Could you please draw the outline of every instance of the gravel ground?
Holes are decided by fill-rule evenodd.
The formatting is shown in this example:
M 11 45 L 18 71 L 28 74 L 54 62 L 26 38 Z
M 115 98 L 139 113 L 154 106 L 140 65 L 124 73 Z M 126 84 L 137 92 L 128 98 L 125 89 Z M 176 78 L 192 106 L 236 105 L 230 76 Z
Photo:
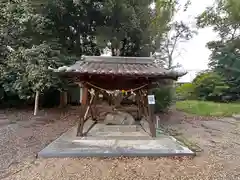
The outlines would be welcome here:
M 77 110 L 73 109 L 69 109 L 69 111 L 60 109 L 48 109 L 48 110 L 39 112 L 39 116 L 34 118 L 32 109 L 30 110 L 15 110 L 1 111 L 0 114 L 4 114 L 7 116 L 9 123 L 0 126 L 0 179 L 9 176 L 13 173 L 18 171 L 30 163 L 35 161 L 36 153 L 67 130 L 74 125 L 76 120 L 78 119 L 78 115 Z
M 167 116 L 161 118 L 163 127 L 170 132 L 185 138 L 194 143 L 198 144 L 204 151 L 196 157 L 192 159 L 186 158 L 160 158 L 156 159 L 140 158 L 96 159 L 98 158 L 84 159 L 35 159 L 33 156 L 47 144 L 69 128 L 77 117 L 77 110 L 70 110 L 72 111 L 58 113 L 50 111 L 43 116 L 44 118 L 31 119 L 28 112 L 23 113 L 21 110 L 17 114 L 23 116 L 17 122 L 13 121 L 11 125 L 0 128 L 0 138 L 1 146 L 0 150 L 1 156 L 0 163 L 2 171 L 2 177 L 8 180 L 48 180 L 52 179 L 63 180 L 75 180 L 79 179 L 88 180 L 92 179 L 97 180 L 140 179 L 148 180 L 171 179 L 195 179 L 204 180 L 217 179 L 235 180 L 240 179 L 240 122 L 229 118 L 222 119 L 198 117 L 186 115 L 182 113 L 174 111 Z M 10 112 L 9 119 L 14 119 L 16 113 Z

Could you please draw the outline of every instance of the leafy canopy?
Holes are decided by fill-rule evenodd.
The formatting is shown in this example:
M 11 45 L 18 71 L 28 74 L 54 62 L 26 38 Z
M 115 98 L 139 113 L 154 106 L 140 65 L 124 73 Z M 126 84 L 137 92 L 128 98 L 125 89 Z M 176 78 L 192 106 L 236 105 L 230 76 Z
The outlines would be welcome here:
M 82 55 L 100 55 L 102 48 L 109 44 L 113 55 L 128 56 L 149 56 L 156 48 L 152 42 L 158 37 L 163 37 L 160 33 L 167 32 L 175 4 L 175 0 L 170 3 L 158 0 L 157 5 L 155 10 L 148 8 L 152 1 L 150 0 L 83 0 L 46 0 L 42 1 L 36 0 L 31 1 L 25 0 L 2 0 L 0 6 L 0 84 L 6 93 L 17 95 L 23 99 L 31 98 L 36 91 L 44 92 L 51 87 L 60 88 L 63 81 L 48 69 L 49 66 L 54 68 L 71 63 Z
M 221 75 L 221 76 L 226 78 L 226 82 L 230 87 L 228 92 L 230 96 L 239 96 L 240 88 L 240 27 L 240 2 L 237 0 L 216 0 L 215 5 L 206 9 L 198 18 L 198 27 L 205 27 L 209 26 L 213 27 L 213 30 L 218 34 L 219 38 L 207 44 L 208 47 L 212 52 L 209 65 L 212 69 Z
M 60 80 L 57 76 L 52 74 L 48 69 L 49 66 L 58 67 L 71 62 L 69 57 L 62 55 L 58 48 L 54 47 L 52 41 L 48 38 L 50 30 L 48 32 L 46 26 L 50 21 L 39 14 L 34 14 L 33 10 L 26 0 L 15 0 L 10 2 L 6 1 L 1 4 L 0 19 L 2 23 L 0 27 L 1 36 L 0 61 L 1 59 L 0 73 L 0 83 L 6 93 L 9 94 L 17 95 L 22 99 L 27 99 L 32 97 L 35 91 L 43 91 L 51 87 L 55 87 L 60 84 Z

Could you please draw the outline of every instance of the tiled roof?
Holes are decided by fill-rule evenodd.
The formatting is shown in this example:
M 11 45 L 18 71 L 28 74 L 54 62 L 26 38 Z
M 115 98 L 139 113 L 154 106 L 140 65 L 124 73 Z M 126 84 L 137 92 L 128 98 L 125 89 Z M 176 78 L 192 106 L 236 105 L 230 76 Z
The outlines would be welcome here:
M 78 61 L 73 65 L 67 68 L 67 71 L 80 73 L 83 74 L 89 74 L 94 75 L 92 74 L 107 75 L 112 75 L 135 76 L 139 76 L 154 77 L 158 76 L 161 77 L 166 77 L 176 79 L 184 74 L 173 71 L 166 70 L 155 63 L 154 64 L 154 59 L 153 59 L 149 57 L 114 57 L 94 56 L 84 56 L 81 61 Z

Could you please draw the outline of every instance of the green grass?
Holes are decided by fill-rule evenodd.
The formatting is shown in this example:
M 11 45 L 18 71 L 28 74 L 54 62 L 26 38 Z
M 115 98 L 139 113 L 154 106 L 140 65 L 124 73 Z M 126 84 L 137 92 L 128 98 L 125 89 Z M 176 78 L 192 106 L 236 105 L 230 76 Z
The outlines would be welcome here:
M 234 103 L 218 103 L 203 101 L 180 101 L 176 103 L 176 108 L 179 110 L 192 114 L 194 114 L 202 116 L 231 116 L 234 114 L 240 114 L 240 104 Z

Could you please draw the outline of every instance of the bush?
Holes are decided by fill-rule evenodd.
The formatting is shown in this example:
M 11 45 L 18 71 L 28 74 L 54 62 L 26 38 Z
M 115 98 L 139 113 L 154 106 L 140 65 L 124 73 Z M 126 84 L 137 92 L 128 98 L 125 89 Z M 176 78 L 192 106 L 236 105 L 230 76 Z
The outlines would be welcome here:
M 187 83 L 183 84 L 177 87 L 176 90 L 176 96 L 177 100 L 189 100 L 194 99 L 196 98 L 194 94 L 194 87 L 193 83 Z
M 217 101 L 222 101 L 227 89 L 229 88 L 225 82 L 225 81 L 221 76 L 214 72 L 205 72 L 203 73 L 202 73 L 195 78 L 193 82 L 194 86 L 194 93 L 200 100 Z
M 174 90 L 173 86 L 171 86 L 167 85 L 169 86 L 164 86 L 159 88 L 153 89 L 153 93 L 155 96 L 156 101 L 155 108 L 155 113 L 163 112 L 167 111 L 172 104 L 174 99 Z

